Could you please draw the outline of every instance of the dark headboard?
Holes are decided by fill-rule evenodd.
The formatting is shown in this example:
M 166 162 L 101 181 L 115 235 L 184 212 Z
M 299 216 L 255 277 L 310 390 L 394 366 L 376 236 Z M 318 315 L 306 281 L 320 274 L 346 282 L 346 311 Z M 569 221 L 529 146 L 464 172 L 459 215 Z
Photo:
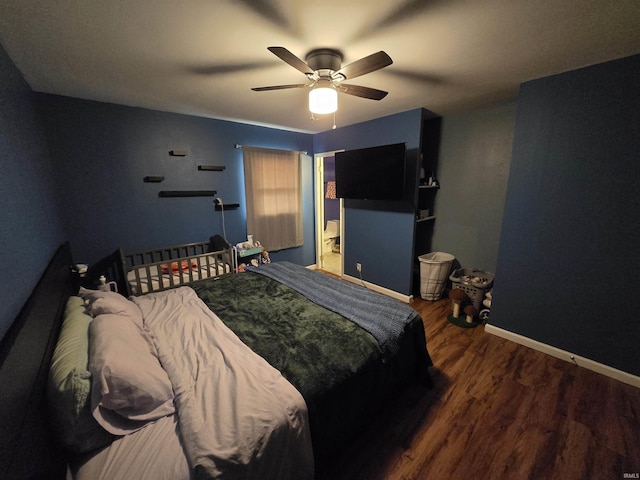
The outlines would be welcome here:
M 66 455 L 57 448 L 49 428 L 46 401 L 46 385 L 49 366 L 60 328 L 65 305 L 69 296 L 77 293 L 78 283 L 71 271 L 72 260 L 69 245 L 65 243 L 56 252 L 35 289 L 15 321 L 0 342 L 0 446 L 0 479 L 51 479 L 64 478 L 66 470 Z

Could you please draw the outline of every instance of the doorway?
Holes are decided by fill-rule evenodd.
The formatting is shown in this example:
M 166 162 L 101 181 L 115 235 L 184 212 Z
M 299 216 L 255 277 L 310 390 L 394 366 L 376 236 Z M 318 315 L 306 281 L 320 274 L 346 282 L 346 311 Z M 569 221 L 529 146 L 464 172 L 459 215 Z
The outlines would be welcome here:
M 342 200 L 336 197 L 335 186 L 335 151 L 321 153 L 314 156 L 316 168 L 316 196 L 315 205 L 316 227 L 316 264 L 319 269 L 341 276 L 343 271 L 342 251 L 344 228 L 343 230 Z

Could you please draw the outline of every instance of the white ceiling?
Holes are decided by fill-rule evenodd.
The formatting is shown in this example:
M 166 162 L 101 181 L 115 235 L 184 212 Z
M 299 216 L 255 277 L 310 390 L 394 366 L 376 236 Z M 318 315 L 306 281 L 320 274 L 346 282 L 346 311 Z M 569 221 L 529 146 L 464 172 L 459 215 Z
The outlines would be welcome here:
M 381 102 L 340 94 L 336 122 L 339 127 L 423 106 L 445 116 L 514 99 L 520 82 L 640 53 L 640 0 L 267 0 L 0 0 L 0 41 L 33 90 L 93 100 L 309 132 L 330 130 L 334 116 L 328 115 L 311 122 L 305 89 L 253 92 L 250 87 L 306 82 L 306 77 L 268 51 L 268 46 L 283 46 L 302 59 L 313 48 L 328 47 L 340 49 L 344 55 L 343 65 L 383 49 L 395 62 L 388 67 L 348 82 L 390 92 Z

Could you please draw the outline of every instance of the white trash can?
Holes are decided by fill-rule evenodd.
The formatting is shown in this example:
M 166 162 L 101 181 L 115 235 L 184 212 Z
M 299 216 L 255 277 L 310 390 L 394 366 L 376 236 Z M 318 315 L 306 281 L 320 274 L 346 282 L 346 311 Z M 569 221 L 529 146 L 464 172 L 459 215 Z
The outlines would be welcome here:
M 433 252 L 418 256 L 420 263 L 420 295 L 422 299 L 430 301 L 438 300 L 441 298 L 445 283 L 448 279 L 454 256 L 450 254 L 441 252 Z

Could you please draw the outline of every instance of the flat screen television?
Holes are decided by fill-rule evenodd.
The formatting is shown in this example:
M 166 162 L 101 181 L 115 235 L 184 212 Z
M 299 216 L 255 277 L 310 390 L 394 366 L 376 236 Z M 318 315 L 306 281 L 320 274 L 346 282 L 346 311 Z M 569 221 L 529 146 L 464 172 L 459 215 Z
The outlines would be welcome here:
M 340 198 L 351 199 L 384 200 L 403 200 L 405 190 L 406 148 L 405 143 L 393 144 L 339 152 L 335 156 L 336 196 Z

